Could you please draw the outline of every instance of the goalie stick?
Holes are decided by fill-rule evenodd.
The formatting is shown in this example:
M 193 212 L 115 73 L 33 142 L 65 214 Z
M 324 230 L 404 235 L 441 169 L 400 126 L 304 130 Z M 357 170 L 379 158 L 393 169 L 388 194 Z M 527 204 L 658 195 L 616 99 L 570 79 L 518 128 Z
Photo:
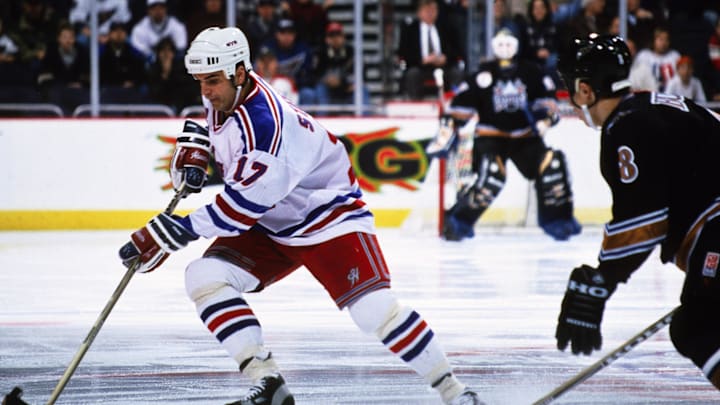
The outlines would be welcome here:
M 114 306 L 117 302 L 133 276 L 140 263 L 139 256 L 128 269 L 103 309 L 73 358 L 67 368 L 65 372 L 58 382 L 46 405 L 53 405 L 62 392 L 103 325 Z M 168 205 L 164 212 L 169 215 L 172 214 L 180 200 L 185 197 L 185 192 L 181 190 L 176 193 Z
M 589 378 L 622 356 L 669 324 L 678 308 L 675 308 L 655 322 L 628 340 L 617 348 L 558 387 L 548 394 L 533 403 L 533 405 L 546 405 L 558 398 L 563 394 Z

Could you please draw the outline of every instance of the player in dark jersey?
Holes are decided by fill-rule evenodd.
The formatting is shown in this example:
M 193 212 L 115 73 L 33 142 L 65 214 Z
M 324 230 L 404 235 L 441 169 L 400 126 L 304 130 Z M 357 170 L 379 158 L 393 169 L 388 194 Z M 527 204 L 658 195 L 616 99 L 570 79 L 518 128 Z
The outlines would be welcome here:
M 473 226 L 503 188 L 506 180 L 505 166 L 509 158 L 524 176 L 530 180 L 535 180 L 538 202 L 538 221 L 543 230 L 557 240 L 565 240 L 582 229 L 573 216 L 573 200 L 564 155 L 561 151 L 548 148 L 541 136 L 547 128 L 558 121 L 554 96 L 555 85 L 550 77 L 544 76 L 537 65 L 514 58 L 518 48 L 518 41 L 508 30 L 501 30 L 493 39 L 492 44 L 496 59 L 482 64 L 479 70 L 466 78 L 457 88 L 448 110 L 454 121 L 454 128 L 459 128 L 476 113 L 478 117 L 473 148 L 473 171 L 476 175 L 473 181 L 459 192 L 456 204 L 446 212 L 443 233 L 446 240 L 459 240 L 473 236 Z
M 670 334 L 677 351 L 692 360 L 715 386 L 720 388 L 720 316 L 715 310 L 720 302 L 720 278 L 717 273 L 720 256 L 720 182 L 718 176 L 717 154 L 720 149 L 720 116 L 682 97 L 657 93 L 631 93 L 628 79 L 631 57 L 624 40 L 615 36 L 593 36 L 574 40 L 567 55 L 561 55 L 559 69 L 571 95 L 571 99 L 589 126 L 601 128 L 601 173 L 613 192 L 612 220 L 606 225 L 597 267 L 582 265 L 572 271 L 562 304 L 556 334 L 558 348 L 563 351 L 570 343 L 573 354 L 590 354 L 602 344 L 600 328 L 605 303 L 620 282 L 626 282 L 630 276 L 646 259 L 658 244 L 661 248 L 661 262 L 672 262 L 686 273 L 679 309 L 672 319 Z

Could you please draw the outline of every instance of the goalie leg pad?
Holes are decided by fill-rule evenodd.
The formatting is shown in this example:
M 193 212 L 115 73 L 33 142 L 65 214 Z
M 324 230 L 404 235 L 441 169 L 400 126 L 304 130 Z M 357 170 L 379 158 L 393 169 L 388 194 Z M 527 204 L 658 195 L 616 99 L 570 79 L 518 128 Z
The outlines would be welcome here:
M 443 232 L 446 239 L 451 240 L 459 240 L 466 237 L 473 237 L 472 229 L 475 223 L 503 189 L 506 179 L 506 171 L 504 163 L 501 157 L 496 155 L 483 154 L 477 163 L 477 178 L 474 183 L 461 189 L 458 193 L 456 204 L 446 213 Z
M 538 223 L 544 231 L 557 240 L 567 240 L 570 236 L 580 234 L 581 226 L 573 216 L 573 197 L 565 156 L 562 151 L 549 149 L 540 165 L 535 185 L 538 202 Z

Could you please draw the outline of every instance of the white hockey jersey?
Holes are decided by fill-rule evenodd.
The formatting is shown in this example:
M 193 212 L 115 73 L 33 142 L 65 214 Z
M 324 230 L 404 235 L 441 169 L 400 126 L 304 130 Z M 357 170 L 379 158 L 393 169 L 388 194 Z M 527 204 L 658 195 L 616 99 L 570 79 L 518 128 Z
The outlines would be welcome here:
M 356 179 L 346 150 L 342 143 L 325 129 L 312 117 L 286 101 L 253 71 L 249 73 L 256 83 L 244 101 L 238 106 L 230 117 L 221 112 L 215 111 L 207 100 L 203 100 L 206 109 L 209 134 L 215 159 L 225 184 L 224 190 L 217 195 L 212 203 L 191 213 L 183 222 L 200 235 L 207 237 L 238 235 L 254 226 L 264 231 L 270 238 L 284 245 L 312 245 L 352 232 L 375 233 L 373 215 L 361 198 L 362 192 Z

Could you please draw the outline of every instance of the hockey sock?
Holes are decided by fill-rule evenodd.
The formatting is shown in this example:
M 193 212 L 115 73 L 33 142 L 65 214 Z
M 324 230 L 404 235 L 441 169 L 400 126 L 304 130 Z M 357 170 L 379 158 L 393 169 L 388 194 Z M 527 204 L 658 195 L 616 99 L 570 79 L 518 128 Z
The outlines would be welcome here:
M 262 346 L 263 342 L 260 323 L 247 303 L 237 291 L 228 285 L 220 287 L 211 294 L 204 294 L 202 302 L 196 302 L 197 311 L 201 319 L 208 329 L 235 360 L 241 364 L 259 353 L 263 352 Z M 260 358 L 266 357 L 260 354 Z
M 414 310 L 397 305 L 392 308 L 383 325 L 378 330 L 377 335 L 385 346 L 404 361 L 430 384 L 440 391 L 444 400 L 446 395 L 442 390 L 446 391 L 448 395 L 457 394 L 465 388 L 460 384 L 460 389 L 456 394 L 452 382 L 458 382 L 452 375 L 452 371 L 448 361 L 438 342 L 434 337 L 434 333 L 421 316 Z

